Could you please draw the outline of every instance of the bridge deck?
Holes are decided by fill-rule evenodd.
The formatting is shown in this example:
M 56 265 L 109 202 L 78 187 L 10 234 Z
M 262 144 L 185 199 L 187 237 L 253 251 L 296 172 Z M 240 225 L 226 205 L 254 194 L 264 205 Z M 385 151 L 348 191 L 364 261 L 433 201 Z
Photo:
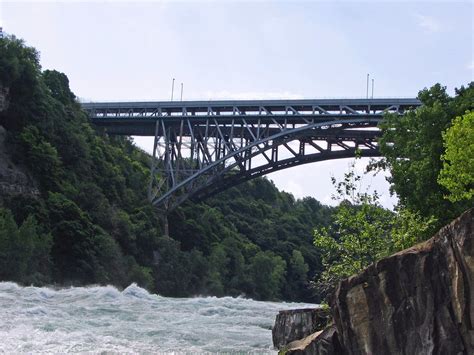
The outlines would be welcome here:
M 137 135 L 154 135 L 154 124 L 157 120 L 164 119 L 168 125 L 179 124 L 184 119 L 188 120 L 194 124 L 206 124 L 209 119 L 217 120 L 218 124 L 235 124 L 235 119 L 248 124 L 260 124 L 264 123 L 273 124 L 304 124 L 339 119 L 362 118 L 381 118 L 385 111 L 401 113 L 410 108 L 415 108 L 421 104 L 419 100 L 411 98 L 381 99 L 312 99 L 290 100 L 237 100 L 203 101 L 142 102 L 97 102 L 83 103 L 82 106 L 88 113 L 93 122 L 98 126 L 106 127 L 108 132 L 112 134 Z

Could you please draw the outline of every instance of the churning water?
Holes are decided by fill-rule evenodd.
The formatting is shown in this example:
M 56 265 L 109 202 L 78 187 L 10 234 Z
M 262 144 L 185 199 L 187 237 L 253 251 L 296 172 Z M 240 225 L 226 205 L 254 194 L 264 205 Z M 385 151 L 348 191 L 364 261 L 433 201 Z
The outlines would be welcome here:
M 263 302 L 248 299 L 227 297 L 219 298 L 214 297 L 177 299 L 151 294 L 134 284 L 121 291 L 111 286 L 101 287 L 75 287 L 60 289 L 29 287 L 22 287 L 10 282 L 0 282 L 0 352 L 9 353 L 27 352 L 31 353 L 46 352 L 50 353 L 81 352 L 107 353 L 112 352 L 142 353 L 171 352 L 197 353 L 204 352 L 242 352 L 256 353 L 274 352 L 271 337 L 271 327 L 279 310 L 312 306 L 306 304 Z

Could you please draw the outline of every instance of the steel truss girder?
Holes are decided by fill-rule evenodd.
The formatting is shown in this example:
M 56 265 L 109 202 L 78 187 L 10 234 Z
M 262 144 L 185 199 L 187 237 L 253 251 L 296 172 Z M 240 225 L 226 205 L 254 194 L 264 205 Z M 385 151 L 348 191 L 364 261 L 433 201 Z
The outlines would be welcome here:
M 154 136 L 154 122 L 158 119 L 163 119 L 170 124 L 178 124 L 183 120 L 189 120 L 194 125 L 203 124 L 210 119 L 217 119 L 220 124 L 228 124 L 237 119 L 243 119 L 249 124 L 255 125 L 259 122 L 276 123 L 285 127 L 292 124 L 305 124 L 328 121 L 334 119 L 354 119 L 366 117 L 381 118 L 384 112 L 401 113 L 409 109 L 418 107 L 421 103 L 416 99 L 409 98 L 399 99 L 315 99 L 293 100 L 249 100 L 205 101 L 153 102 L 113 102 L 83 103 L 82 107 L 87 111 L 93 123 L 104 128 L 110 134 Z
M 214 117 L 194 126 L 191 120 L 183 120 L 180 125 L 170 124 L 162 119 L 156 121 L 152 169 L 152 178 L 148 195 L 154 205 L 168 212 L 190 198 L 201 199 L 247 180 L 275 171 L 298 165 L 325 160 L 352 157 L 358 152 L 364 156 L 380 156 L 376 140 L 379 134 L 378 130 L 369 130 L 377 125 L 379 118 L 366 118 L 334 120 L 323 122 L 310 122 L 304 125 L 272 123 L 261 121 L 249 123 L 244 119 L 234 120 L 227 124 L 220 124 Z

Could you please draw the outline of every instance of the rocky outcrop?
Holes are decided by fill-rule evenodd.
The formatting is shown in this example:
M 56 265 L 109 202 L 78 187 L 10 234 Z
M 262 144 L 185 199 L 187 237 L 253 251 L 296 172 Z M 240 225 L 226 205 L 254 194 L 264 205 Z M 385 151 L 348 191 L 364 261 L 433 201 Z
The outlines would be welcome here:
M 39 195 L 39 191 L 36 186 L 35 182 L 25 173 L 26 169 L 23 169 L 12 162 L 6 148 L 5 143 L 7 133 L 4 127 L 0 126 L 0 205 L 6 197 L 18 195 L 22 195 L 34 198 Z M 9 105 L 9 89 L 0 84 L 0 112 L 1 112 L 7 109 Z
M 274 326 L 272 330 L 273 343 L 275 347 L 280 348 L 293 341 L 304 338 L 317 331 L 322 329 L 327 325 L 329 317 L 329 310 L 325 310 L 321 308 L 310 308 L 306 309 L 301 309 L 280 311 L 276 318 Z
M 331 304 L 333 316 L 339 339 L 348 354 L 453 354 L 474 353 L 474 301 L 473 297 L 474 287 L 474 210 L 470 210 L 449 225 L 440 230 L 437 235 L 425 242 L 381 260 L 357 275 L 341 282 L 336 291 Z
M 9 88 L 5 87 L 3 87 L 0 83 L 0 112 L 1 112 L 7 109 L 9 105 L 9 98 L 8 100 L 9 94 Z
M 474 210 L 467 212 L 437 233 L 434 238 L 381 260 L 359 274 L 341 282 L 337 288 L 331 302 L 331 309 L 334 325 L 323 332 L 311 335 L 300 343 L 288 344 L 287 354 L 474 354 Z
M 6 132 L 4 128 L 0 125 L 0 204 L 5 197 L 17 195 L 23 195 L 34 198 L 40 194 L 35 183 L 24 171 L 24 170 L 14 164 L 11 160 L 6 150 L 5 144 Z
M 336 329 L 333 324 L 325 329 L 314 333 L 300 340 L 297 340 L 290 343 L 282 351 L 287 355 L 293 355 L 316 354 L 323 355 L 338 354 L 342 354 L 343 350 L 338 338 Z

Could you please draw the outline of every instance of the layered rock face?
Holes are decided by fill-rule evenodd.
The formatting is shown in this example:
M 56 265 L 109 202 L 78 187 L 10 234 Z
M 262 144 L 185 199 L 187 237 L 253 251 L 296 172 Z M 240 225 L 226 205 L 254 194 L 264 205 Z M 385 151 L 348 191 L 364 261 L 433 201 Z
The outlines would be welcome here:
M 22 169 L 14 164 L 11 160 L 7 152 L 5 144 L 6 132 L 4 128 L 0 125 L 0 206 L 5 197 L 17 195 L 24 195 L 33 198 L 37 197 L 40 193 L 36 186 L 36 183 L 25 173 L 26 169 Z
M 303 342 L 287 344 L 288 354 L 474 354 L 474 209 L 471 209 L 447 226 L 442 229 L 430 240 L 381 260 L 359 274 L 341 282 L 332 298 L 331 309 L 334 325 L 319 334 L 309 335 Z
M 0 125 L 0 206 L 4 198 L 9 196 L 22 195 L 33 198 L 38 197 L 40 193 L 33 179 L 28 176 L 25 169 L 18 166 L 12 162 L 6 148 L 6 142 L 5 142 L 7 133 L 4 127 Z M 9 88 L 5 87 L 0 83 L 0 112 L 7 110 L 9 103 Z
M 276 318 L 274 326 L 272 330 L 273 343 L 277 348 L 281 348 L 293 341 L 304 338 L 315 332 L 324 328 L 328 322 L 329 318 L 329 311 L 322 309 L 298 309 L 296 310 L 288 310 L 280 311 Z
M 337 354 L 345 354 L 337 336 L 336 326 L 332 325 L 325 329 L 314 333 L 300 340 L 293 341 L 286 346 L 285 354 L 297 355 L 314 354 L 324 355 Z
M 4 86 L 0 84 L 0 112 L 1 112 L 7 109 L 9 104 L 8 95 L 9 97 L 9 88 L 5 87 Z
M 359 274 L 340 283 L 332 300 L 331 307 L 340 342 L 348 354 L 463 354 L 474 353 L 474 294 L 474 210 L 470 210 L 441 230 L 430 240 L 381 260 Z

